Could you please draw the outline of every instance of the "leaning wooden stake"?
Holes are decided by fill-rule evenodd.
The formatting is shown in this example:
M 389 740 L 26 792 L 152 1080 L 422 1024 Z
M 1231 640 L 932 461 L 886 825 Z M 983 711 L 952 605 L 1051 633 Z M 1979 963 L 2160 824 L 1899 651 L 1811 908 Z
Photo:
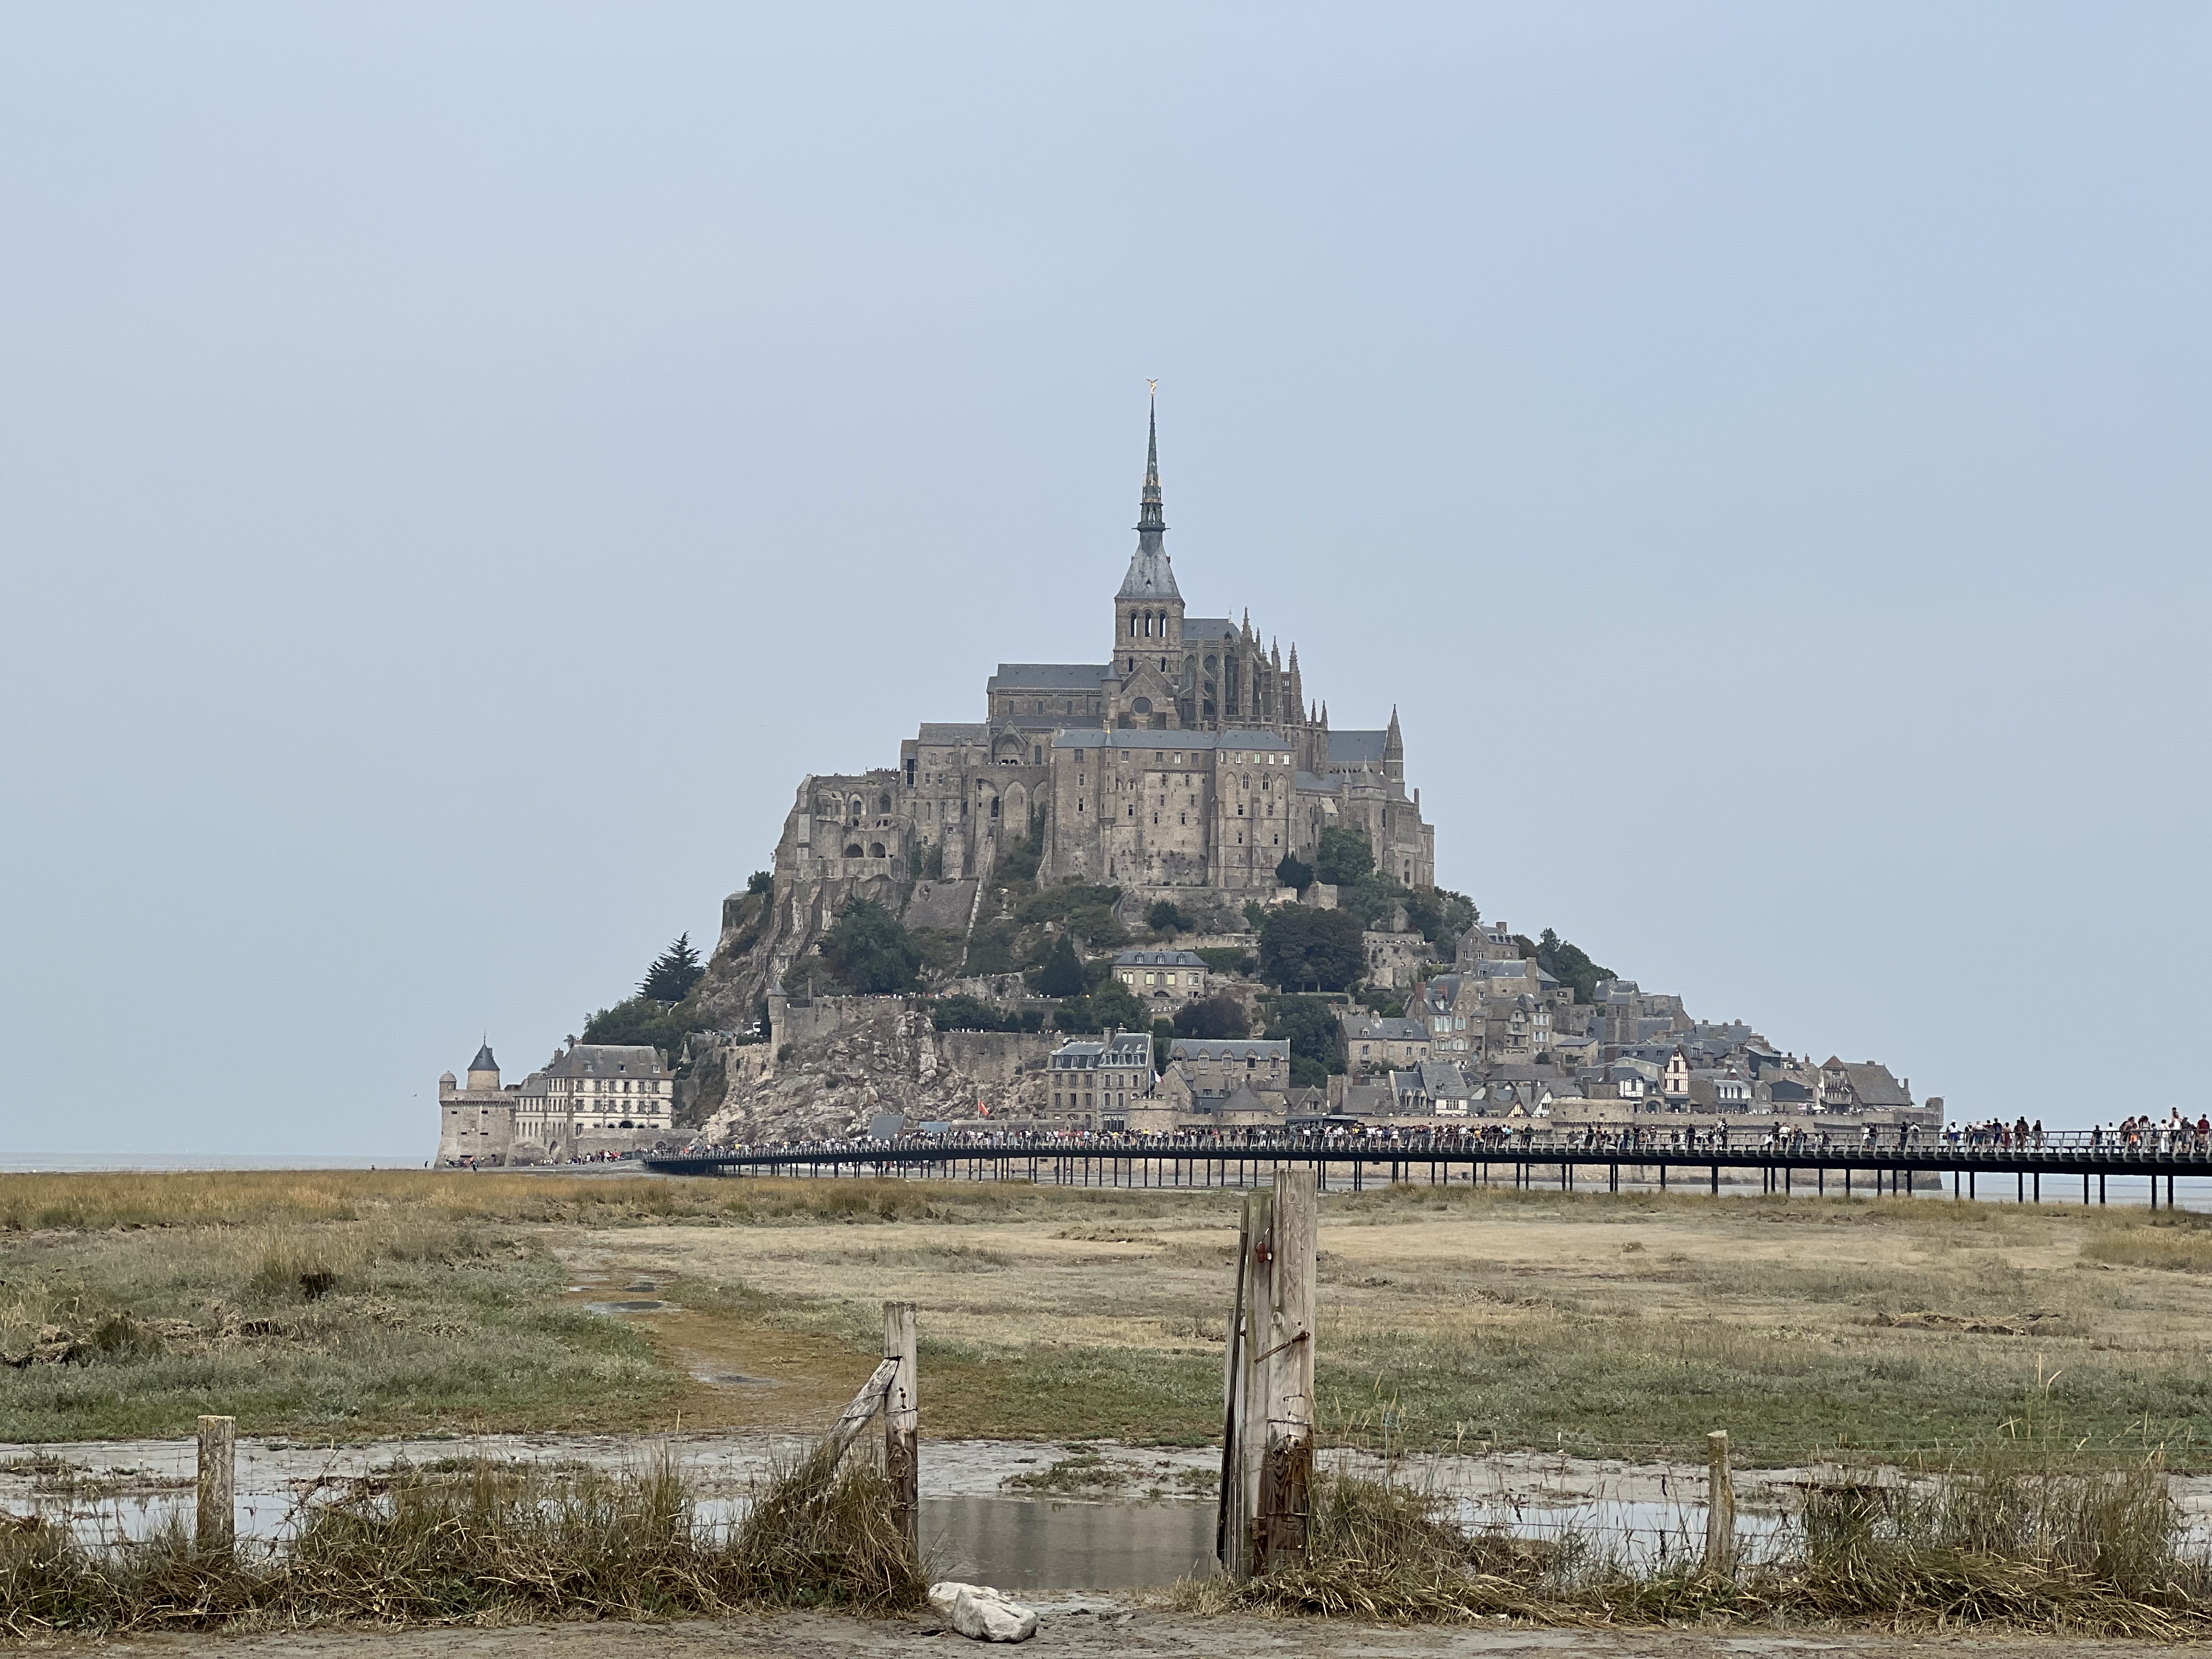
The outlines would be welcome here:
M 198 1462 L 196 1545 L 202 1553 L 228 1553 L 234 1547 L 234 1507 L 235 1417 L 202 1415 L 198 1419 Z
M 884 1395 L 885 1471 L 892 1493 L 893 1518 L 918 1551 L 918 1338 L 917 1304 L 908 1302 L 888 1302 L 884 1304 L 885 1364 L 896 1363 L 897 1368 Z
M 840 1415 L 823 1440 L 823 1452 L 832 1460 L 841 1456 L 884 1405 L 901 1366 L 896 1358 L 884 1358 Z
M 1234 1343 L 1238 1375 L 1232 1405 L 1234 1492 L 1224 1493 L 1224 1565 L 1243 1577 L 1302 1563 L 1308 1542 L 1313 1462 L 1314 1288 L 1317 1255 L 1317 1182 L 1314 1170 L 1278 1170 L 1273 1192 L 1248 1197 L 1244 1215 L 1241 1308 Z
M 1708 1510 L 1703 1570 L 1707 1577 L 1733 1580 L 1735 1570 L 1735 1507 L 1730 1462 L 1729 1437 L 1726 1431 L 1714 1431 L 1707 1436 L 1709 1455 Z

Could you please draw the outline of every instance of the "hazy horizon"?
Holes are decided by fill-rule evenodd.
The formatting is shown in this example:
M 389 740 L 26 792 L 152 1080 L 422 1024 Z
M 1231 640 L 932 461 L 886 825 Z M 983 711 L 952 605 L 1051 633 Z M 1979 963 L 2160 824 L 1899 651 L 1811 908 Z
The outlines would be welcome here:
M 432 1155 L 436 1080 L 489 1036 L 511 1080 L 623 996 L 679 931 L 710 950 L 722 898 L 764 866 L 803 775 L 889 763 L 920 720 L 975 720 L 997 662 L 1101 659 L 1142 472 L 1146 379 L 1157 376 L 1169 547 L 1192 615 L 1253 615 L 1344 728 L 1401 718 L 1444 884 L 1532 937 L 1547 926 L 1704 1018 L 1744 1018 L 1787 1050 L 1882 1060 L 1960 1117 L 2026 1115 L 2059 1127 L 2190 1103 L 2180 1067 L 2207 1028 L 2182 991 L 2207 927 L 2205 672 L 2212 14 L 2185 5 L 1269 9 L 265 7 L 16 9 L 0 20 L 0 192 L 15 256 L 0 266 L 0 547 L 7 580 L 0 1032 L 61 1076 L 9 1091 L 4 1155 Z M 2114 1063 L 2122 983 L 2148 988 L 2160 1067 Z

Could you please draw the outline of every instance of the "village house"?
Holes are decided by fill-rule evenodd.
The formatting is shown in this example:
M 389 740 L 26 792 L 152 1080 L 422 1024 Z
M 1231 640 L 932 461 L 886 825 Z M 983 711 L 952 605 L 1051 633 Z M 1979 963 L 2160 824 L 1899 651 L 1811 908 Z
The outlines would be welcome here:
M 1197 999 L 1206 993 L 1207 970 L 1204 960 L 1188 950 L 1132 950 L 1118 951 L 1112 964 L 1115 976 L 1139 997 L 1163 1001 L 1176 1001 Z

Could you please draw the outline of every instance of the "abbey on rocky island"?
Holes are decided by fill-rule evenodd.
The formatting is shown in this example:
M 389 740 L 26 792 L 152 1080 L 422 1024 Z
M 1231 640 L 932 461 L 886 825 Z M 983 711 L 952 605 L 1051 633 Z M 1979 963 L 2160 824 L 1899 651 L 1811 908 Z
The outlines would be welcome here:
M 892 767 L 805 780 L 775 854 L 778 896 L 889 878 L 987 881 L 1003 851 L 1041 834 L 1037 881 L 1093 880 L 1150 898 L 1202 887 L 1246 897 L 1277 888 L 1276 866 L 1288 854 L 1311 862 L 1324 828 L 1355 829 L 1367 838 L 1378 867 L 1413 887 L 1434 885 L 1434 835 L 1405 784 L 1404 748 L 1395 709 L 1386 729 L 1331 731 L 1326 703 L 1309 703 L 1295 643 L 1286 660 L 1243 619 L 1188 617 L 1166 546 L 1153 415 L 1134 550 L 1112 604 L 1111 649 L 1104 661 L 1082 664 L 1001 663 L 986 684 L 984 720 L 921 725 Z

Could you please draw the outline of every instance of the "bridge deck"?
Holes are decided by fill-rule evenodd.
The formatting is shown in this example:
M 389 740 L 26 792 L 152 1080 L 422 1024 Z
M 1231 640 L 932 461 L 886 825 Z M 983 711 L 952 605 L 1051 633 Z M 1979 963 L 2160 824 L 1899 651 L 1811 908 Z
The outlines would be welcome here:
M 1013 1139 L 982 1142 L 918 1140 L 853 1145 L 766 1146 L 644 1160 L 657 1173 L 701 1176 L 948 1176 L 1090 1186 L 1197 1187 L 1241 1186 L 1268 1179 L 1278 1165 L 1315 1167 L 1325 1188 L 1359 1190 L 1374 1182 L 1492 1182 L 1503 1170 L 1516 1186 L 1534 1185 L 1540 1170 L 1564 1189 L 1574 1190 L 1583 1171 L 1603 1170 L 1610 1189 L 1640 1178 L 1668 1188 L 1689 1172 L 1717 1191 L 1723 1170 L 1760 1170 L 1767 1190 L 1794 1191 L 1802 1175 L 1824 1193 L 1829 1174 L 1839 1175 L 1848 1193 L 1858 1176 L 1872 1176 L 1875 1191 L 1911 1192 L 1913 1176 L 1949 1174 L 1961 1195 L 1976 1195 L 1977 1176 L 2014 1175 L 2017 1196 L 2040 1198 L 2041 1176 L 2081 1176 L 2084 1203 L 2095 1180 L 2097 1202 L 2112 1176 L 2149 1178 L 2153 1206 L 2158 1204 L 2157 1177 L 2165 1176 L 2169 1205 L 2175 1176 L 2212 1176 L 2212 1138 L 2169 1137 L 2132 1145 L 2068 1133 L 2021 1146 L 1991 1144 L 1685 1146 L 1614 1143 L 1583 1145 L 1528 1136 L 1489 1146 L 1474 1140 L 1364 1142 L 1316 1137 L 1242 1142 L 1102 1138 L 1077 1141 Z

